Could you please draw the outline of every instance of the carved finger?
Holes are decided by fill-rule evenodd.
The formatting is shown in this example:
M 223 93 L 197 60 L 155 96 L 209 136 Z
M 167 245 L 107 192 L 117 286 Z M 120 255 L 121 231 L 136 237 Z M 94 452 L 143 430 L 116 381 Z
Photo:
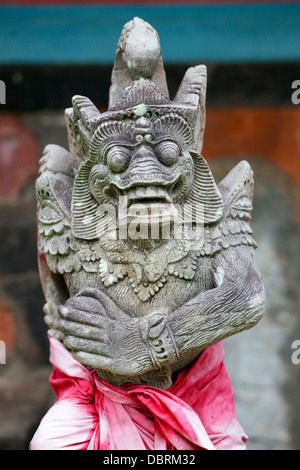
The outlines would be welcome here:
M 53 317 L 50 315 L 45 315 L 44 318 L 44 320 L 46 324 L 49 328 L 54 328 L 56 325 L 54 321 L 53 322 Z
M 67 307 L 80 310 L 91 313 L 98 314 L 105 314 L 105 310 L 101 302 L 93 297 L 88 297 L 84 296 L 80 295 L 75 296 L 68 299 L 65 305 Z
M 67 306 L 61 306 L 58 310 L 60 315 L 63 319 L 67 320 L 97 327 L 101 328 L 105 328 L 106 325 L 109 320 L 105 317 L 98 314 L 90 313 L 84 311 L 66 307 Z
M 43 311 L 45 315 L 50 315 L 57 319 L 58 316 L 58 309 L 57 311 L 58 305 L 55 304 L 51 302 L 47 302 L 43 307 Z
M 43 308 L 42 308 L 45 315 L 50 315 L 50 308 L 48 303 L 47 303 L 43 305 Z
M 88 325 L 86 325 L 61 319 L 62 320 L 58 320 L 58 329 L 67 335 L 75 336 L 81 338 L 89 339 L 98 341 L 107 342 L 108 339 L 105 330 Z
M 72 356 L 77 360 L 83 364 L 89 366 L 102 369 L 106 369 L 110 370 L 111 368 L 112 362 L 110 358 L 104 355 L 94 354 L 82 351 L 72 351 Z
M 63 341 L 64 337 L 63 333 L 57 330 L 51 329 L 50 330 L 49 328 L 48 333 L 49 336 L 54 338 L 60 341 Z
M 46 324 L 49 328 L 56 329 L 58 328 L 58 319 L 54 317 L 52 316 L 54 315 L 45 315 L 44 318 L 44 320 Z
M 117 306 L 113 300 L 104 293 L 98 289 L 88 288 L 80 292 L 80 296 L 86 296 L 90 298 L 92 297 L 100 302 L 103 306 L 107 315 L 112 318 L 115 319 L 121 320 L 122 319 L 126 321 L 127 315 Z
M 93 354 L 99 354 L 105 356 L 109 356 L 109 347 L 106 345 L 97 341 L 90 341 L 92 340 L 87 341 L 84 339 L 73 336 L 65 336 L 64 341 L 64 345 L 69 349 L 73 351 L 82 351 Z

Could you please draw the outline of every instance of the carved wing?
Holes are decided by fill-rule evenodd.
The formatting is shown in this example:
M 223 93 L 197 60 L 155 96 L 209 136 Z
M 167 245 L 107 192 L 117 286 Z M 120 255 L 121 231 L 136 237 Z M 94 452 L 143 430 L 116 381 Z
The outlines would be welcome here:
M 256 243 L 252 237 L 253 232 L 251 228 L 251 219 L 253 195 L 254 183 L 253 172 L 248 162 L 242 161 L 219 183 L 218 187 L 222 195 L 224 201 L 223 218 L 218 228 L 212 231 L 213 244 L 215 252 L 219 250 L 242 245 L 256 247 Z
M 39 249 L 43 254 L 52 273 L 57 274 L 62 274 L 68 272 L 73 268 L 73 264 L 71 244 L 71 202 L 75 168 L 74 163 L 74 159 L 71 154 L 61 147 L 54 145 L 48 145 L 45 149 L 42 157 L 40 161 L 40 173 L 36 183 L 36 189 L 38 204 L 38 217 Z

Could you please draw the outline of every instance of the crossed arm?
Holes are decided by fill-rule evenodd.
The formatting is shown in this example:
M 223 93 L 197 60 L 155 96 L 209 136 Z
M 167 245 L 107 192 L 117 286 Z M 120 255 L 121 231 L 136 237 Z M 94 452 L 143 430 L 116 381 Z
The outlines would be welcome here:
M 261 319 L 264 310 L 265 294 L 260 272 L 256 264 L 253 248 L 242 246 L 225 250 L 215 257 L 215 271 L 216 287 L 200 294 L 167 316 L 162 312 L 153 312 L 142 318 L 137 318 L 124 313 L 108 296 L 96 289 L 86 289 L 68 300 L 65 305 L 59 307 L 60 318 L 51 327 L 59 330 L 62 334 L 64 345 L 72 351 L 73 356 L 85 365 L 107 370 L 117 374 L 132 376 L 142 374 L 176 362 L 187 353 L 200 352 L 208 346 L 236 333 L 252 327 Z

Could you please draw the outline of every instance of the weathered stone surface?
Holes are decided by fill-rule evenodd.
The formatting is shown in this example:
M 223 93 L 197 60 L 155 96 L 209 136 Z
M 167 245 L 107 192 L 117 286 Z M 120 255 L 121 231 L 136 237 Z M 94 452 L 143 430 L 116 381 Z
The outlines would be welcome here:
M 205 349 L 233 335 L 253 327 L 263 318 L 265 291 L 255 256 L 256 242 L 252 236 L 251 221 L 254 178 L 249 162 L 241 161 L 217 185 L 208 164 L 201 155 L 206 117 L 205 103 L 207 71 L 204 65 L 189 67 L 174 98 L 170 100 L 161 54 L 159 38 L 155 30 L 141 19 L 135 18 L 124 26 L 116 52 L 107 112 L 101 113 L 88 97 L 77 95 L 72 98 L 72 107 L 65 111 L 69 150 L 54 144 L 46 145 L 41 159 L 36 187 L 38 203 L 38 244 L 40 277 L 46 301 L 44 309 L 49 336 L 63 343 L 52 341 L 52 346 L 60 351 L 59 357 L 71 361 L 67 348 L 82 365 L 93 369 L 89 378 L 95 381 L 97 393 L 101 394 L 102 380 L 117 385 L 132 383 L 167 389 L 173 384 L 178 372 L 195 361 L 206 357 Z M 161 446 L 192 449 L 214 448 L 207 422 L 208 439 L 201 443 L 202 425 L 196 410 L 186 410 L 186 402 L 175 403 L 179 414 L 184 410 L 192 415 L 175 440 L 161 429 Z M 64 448 L 63 436 L 54 439 L 48 437 L 47 424 L 59 406 L 55 404 L 33 438 L 33 449 Z M 98 436 L 91 440 L 93 449 L 124 449 L 124 440 L 114 440 L 116 430 L 111 422 L 106 440 Z M 148 417 L 153 426 L 147 446 L 156 449 L 155 414 L 160 406 L 138 411 Z M 102 398 L 95 399 L 95 413 L 99 415 L 100 428 L 104 421 L 109 423 L 109 408 L 100 412 Z M 223 405 L 232 409 L 227 425 L 235 421 L 230 387 L 228 383 Z M 239 429 L 234 448 L 244 447 L 243 430 Z M 131 448 L 140 448 L 142 438 L 138 436 L 125 444 Z M 175 402 L 172 395 L 170 408 L 169 413 L 174 413 Z M 200 427 L 190 433 L 186 430 L 195 423 Z M 64 364 L 55 366 L 66 373 Z M 117 415 L 122 407 L 113 407 Z M 125 417 L 120 426 L 127 426 Z M 127 418 L 134 427 L 132 416 Z
M 188 69 L 173 101 L 169 97 L 160 51 L 159 39 L 152 27 L 136 17 L 123 28 L 118 46 L 113 70 L 108 112 L 102 114 L 87 97 L 73 96 L 73 108 L 65 110 L 69 141 L 69 152 L 56 145 L 47 145 L 40 162 L 40 175 L 37 181 L 37 193 L 39 209 L 39 242 L 41 279 L 47 303 L 45 310 L 50 334 L 61 340 L 77 359 L 85 365 L 96 367 L 101 377 L 116 384 L 131 381 L 167 388 L 172 384 L 172 374 L 191 362 L 208 346 L 224 338 L 255 325 L 261 318 L 264 302 L 264 290 L 254 254 L 255 244 L 250 226 L 253 192 L 253 173 L 248 163 L 242 160 L 217 186 L 207 163 L 201 155 L 205 122 L 206 66 L 201 65 Z M 178 237 L 178 214 L 182 208 L 189 222 Z M 167 223 L 170 232 L 168 240 L 159 232 Z M 155 223 L 158 236 L 154 237 L 152 229 Z M 137 226 L 147 228 L 143 235 Z M 124 199 L 126 215 L 121 212 Z M 163 218 L 158 208 L 158 204 L 164 210 Z M 112 218 L 118 214 L 117 227 Z M 140 213 L 140 204 L 146 211 Z

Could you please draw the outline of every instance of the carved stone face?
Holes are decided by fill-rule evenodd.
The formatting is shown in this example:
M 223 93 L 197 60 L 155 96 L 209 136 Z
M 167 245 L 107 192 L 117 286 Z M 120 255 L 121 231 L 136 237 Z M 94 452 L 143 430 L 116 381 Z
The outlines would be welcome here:
M 117 208 L 120 202 L 120 197 L 126 198 L 127 208 L 132 209 L 141 204 L 146 208 L 158 204 L 165 207 L 182 202 L 189 194 L 193 181 L 194 164 L 191 156 L 187 149 L 187 137 L 189 133 L 182 118 L 170 114 L 169 119 L 158 117 L 150 117 L 148 112 L 145 116 L 136 116 L 134 120 L 120 122 L 112 121 L 106 125 L 116 132 L 105 132 L 109 134 L 105 139 L 103 130 L 96 131 L 91 148 L 98 162 L 92 167 L 89 179 L 90 189 L 98 204 L 109 201 Z
M 158 239 L 157 231 L 161 228 L 168 228 L 174 235 L 174 230 L 183 213 L 186 220 L 191 220 L 200 207 L 204 214 L 199 217 L 206 224 L 218 221 L 222 215 L 223 201 L 209 168 L 206 162 L 198 151 L 202 145 L 195 145 L 199 135 L 198 126 L 203 133 L 204 122 L 199 118 L 201 109 L 197 100 L 194 107 L 195 90 L 194 83 L 196 79 L 203 80 L 203 70 L 194 70 L 190 71 L 193 78 L 191 88 L 183 79 L 184 85 L 174 102 L 167 99 L 151 81 L 141 78 L 124 90 L 119 99 L 107 112 L 100 114 L 96 107 L 85 97 L 77 96 L 73 98 L 73 109 L 68 111 L 67 115 L 70 128 L 69 135 L 74 154 L 78 155 L 78 170 L 75 177 L 72 195 L 72 232 L 75 237 L 86 240 L 98 239 L 103 236 L 103 231 L 113 232 L 116 225 L 123 233 L 123 228 L 137 227 L 134 236 L 138 234 L 138 226 L 151 232 L 151 239 Z M 181 101 L 182 96 L 190 98 L 187 103 Z M 191 79 L 188 73 L 187 82 Z

